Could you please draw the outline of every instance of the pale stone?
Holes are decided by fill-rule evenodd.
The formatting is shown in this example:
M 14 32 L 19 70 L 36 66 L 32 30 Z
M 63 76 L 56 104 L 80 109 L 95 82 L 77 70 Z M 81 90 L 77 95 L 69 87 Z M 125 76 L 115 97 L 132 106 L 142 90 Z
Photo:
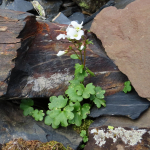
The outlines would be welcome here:
M 123 9 L 116 9 L 115 7 L 111 7 L 103 9 L 95 18 L 90 31 L 94 32 L 101 41 L 106 51 L 108 56 L 112 59 L 122 72 L 127 75 L 133 86 L 139 95 L 140 96 L 146 98 L 150 98 L 150 43 L 149 45 L 150 37 L 150 0 L 136 0 L 128 5 Z

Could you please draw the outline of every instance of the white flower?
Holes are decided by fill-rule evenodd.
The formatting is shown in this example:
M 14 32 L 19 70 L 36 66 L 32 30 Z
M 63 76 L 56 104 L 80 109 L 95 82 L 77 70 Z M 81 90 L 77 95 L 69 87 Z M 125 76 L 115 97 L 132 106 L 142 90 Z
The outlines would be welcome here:
M 80 40 L 82 36 L 83 34 L 84 36 L 84 32 L 85 31 L 81 30 L 77 32 L 76 29 L 69 27 L 68 27 L 66 31 L 67 31 L 67 38 L 72 39 Z
M 60 34 L 55 38 L 58 40 L 62 39 L 61 38 L 65 39 L 66 37 L 66 35 L 64 34 Z
M 82 27 L 83 21 L 80 23 L 82 24 L 78 24 L 76 21 L 72 21 L 71 24 L 76 30 L 76 31 L 80 31 L 83 26 Z
M 78 49 L 83 50 L 84 46 L 85 45 L 80 45 L 82 46 Z
M 57 56 L 61 56 L 65 54 L 66 53 L 68 52 L 64 51 L 59 51 L 57 55 Z

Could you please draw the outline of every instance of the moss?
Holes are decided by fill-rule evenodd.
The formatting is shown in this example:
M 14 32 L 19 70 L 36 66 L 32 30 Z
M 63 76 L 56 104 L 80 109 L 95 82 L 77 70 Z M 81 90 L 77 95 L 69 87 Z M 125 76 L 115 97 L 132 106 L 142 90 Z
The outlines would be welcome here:
M 31 150 L 73 150 L 73 149 L 69 147 L 65 148 L 62 143 L 60 143 L 56 141 L 52 141 L 44 143 L 41 142 L 37 140 L 26 141 L 21 138 L 17 139 L 16 139 L 5 144 L 3 144 L 2 149 L 3 150 L 21 150 L 19 149 L 24 150 L 28 150 L 26 149 Z
M 87 120 L 84 120 L 82 124 L 80 125 L 82 126 L 77 127 L 79 126 L 74 125 L 73 128 L 76 132 L 80 134 L 82 130 L 86 130 L 87 134 L 88 133 L 88 129 L 90 125 L 90 124 L 94 122 L 95 121 L 91 120 L 85 119 Z
M 85 8 L 85 9 L 89 9 L 90 5 L 89 7 L 85 2 L 81 2 L 80 4 L 79 2 L 79 6 Z

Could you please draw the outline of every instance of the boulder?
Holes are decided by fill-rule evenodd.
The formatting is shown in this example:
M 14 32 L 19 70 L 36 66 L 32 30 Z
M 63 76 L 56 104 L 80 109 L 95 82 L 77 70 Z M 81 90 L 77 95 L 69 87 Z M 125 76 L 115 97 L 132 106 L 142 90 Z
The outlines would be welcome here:
M 50 21 L 36 21 L 35 17 L 31 15 L 26 16 L 26 12 L 21 16 L 15 16 L 13 12 L 8 10 L 0 10 L 2 17 L 7 15 L 9 17 L 15 20 L 19 19 L 24 18 L 23 25 L 24 23 L 24 28 L 12 28 L 20 32 L 19 36 L 17 35 L 15 36 L 21 39 L 21 46 L 16 48 L 17 52 L 17 58 L 14 59 L 15 63 L 15 66 L 13 70 L 10 69 L 9 81 L 7 90 L 5 88 L 5 97 L 3 93 L 0 98 L 5 98 L 9 99 L 18 98 L 31 98 L 57 96 L 64 93 L 68 86 L 69 82 L 73 77 L 74 73 L 74 66 L 78 61 L 70 58 L 70 54 L 63 55 L 62 57 L 57 57 L 58 51 L 67 49 L 70 44 L 67 39 L 63 40 L 56 40 L 56 36 L 64 32 L 67 25 L 63 25 L 49 22 Z M 100 86 L 106 90 L 106 95 L 110 95 L 122 90 L 124 86 L 124 82 L 128 80 L 126 76 L 121 73 L 111 59 L 108 58 L 102 46 L 100 41 L 90 32 L 86 32 L 86 37 L 93 41 L 94 45 L 88 45 L 87 50 L 87 59 L 86 63 L 88 68 L 94 72 L 96 76 L 86 78 L 86 83 L 92 82 L 96 86 Z M 1 81 L 3 82 L 9 76 L 5 76 Z M 13 60 L 10 58 L 10 62 Z M 6 49 L 2 49 L 3 51 Z
M 136 0 L 128 5 L 123 9 L 116 9 L 115 7 L 111 7 L 103 9 L 95 18 L 90 31 L 94 32 L 101 41 L 108 55 L 114 62 L 123 73 L 127 75 L 133 86 L 139 95 L 140 96 L 146 98 L 150 98 L 150 64 L 150 46 L 149 42 L 150 38 L 150 27 L 149 29 L 150 20 L 146 17 L 150 15 L 150 0 Z

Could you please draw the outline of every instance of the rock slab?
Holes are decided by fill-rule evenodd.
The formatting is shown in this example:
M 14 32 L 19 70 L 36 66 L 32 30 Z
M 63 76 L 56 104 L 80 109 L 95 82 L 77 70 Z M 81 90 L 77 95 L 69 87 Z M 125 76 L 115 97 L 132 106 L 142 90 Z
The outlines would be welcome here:
M 150 16 L 150 0 L 136 0 L 128 5 L 123 9 L 117 9 L 113 7 L 106 8 L 99 13 L 94 20 L 93 25 L 92 23 L 91 31 L 94 32 L 101 41 L 108 55 L 115 63 L 123 73 L 127 75 L 132 84 L 139 95 L 140 96 L 146 98 L 150 98 L 150 61 L 150 43 L 149 45 L 150 37 L 150 27 L 149 29 L 150 19 L 147 18 L 147 16 Z
M 26 117 L 24 116 L 22 111 L 17 104 L 14 104 L 9 101 L 0 101 L 0 143 L 3 144 L 8 142 L 17 138 L 22 138 L 25 140 L 38 140 L 42 142 L 48 142 L 53 140 L 62 143 L 66 148 L 69 144 L 74 150 L 76 150 L 79 145 L 82 141 L 82 139 L 79 134 L 78 134 L 70 127 L 64 128 L 54 129 L 50 126 L 45 125 L 43 122 L 35 121 L 32 117 L 28 116 Z
M 106 107 L 103 107 L 99 109 L 95 106 L 91 109 L 90 117 L 97 117 L 102 116 L 109 115 L 113 116 L 114 115 L 126 116 L 132 119 L 137 119 L 141 114 L 143 112 L 149 108 L 150 102 L 146 99 L 139 97 L 137 93 L 134 91 L 133 91 L 127 94 L 123 93 L 125 92 L 120 92 L 113 95 L 108 96 L 105 98 L 106 102 Z

